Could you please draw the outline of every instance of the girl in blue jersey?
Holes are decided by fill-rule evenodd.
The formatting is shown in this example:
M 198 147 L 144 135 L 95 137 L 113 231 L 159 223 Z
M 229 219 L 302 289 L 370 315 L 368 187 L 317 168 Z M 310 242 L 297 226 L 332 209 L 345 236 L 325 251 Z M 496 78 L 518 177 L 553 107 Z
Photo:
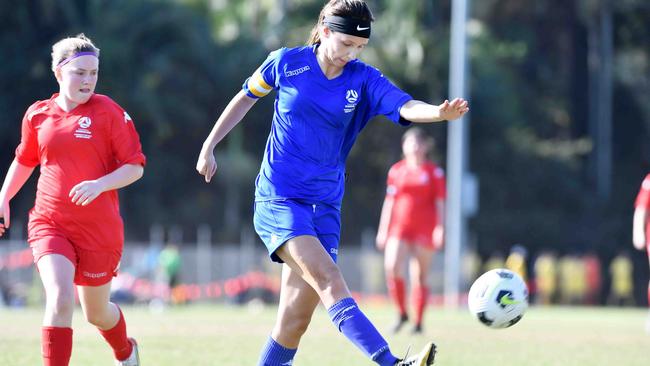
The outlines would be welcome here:
M 283 264 L 279 310 L 275 326 L 260 358 L 259 365 L 291 365 L 299 343 L 319 302 L 324 304 L 335 326 L 371 359 L 379 365 L 431 365 L 435 354 L 435 345 L 430 342 L 420 354 L 401 360 L 393 355 L 384 339 L 355 303 L 336 263 L 340 234 L 340 210 L 344 187 L 345 161 L 358 134 L 373 116 L 384 115 L 397 124 L 424 123 L 457 119 L 468 111 L 468 103 L 460 98 L 436 106 L 416 100 L 395 86 L 376 69 L 356 59 L 368 42 L 373 16 L 363 0 L 331 0 L 323 8 L 307 46 L 295 48 L 283 48 L 273 52 L 244 84 L 242 89 L 225 108 L 205 142 L 199 156 L 196 169 L 209 182 L 217 170 L 214 154 L 215 147 L 235 125 L 239 123 L 258 99 L 276 89 L 275 111 L 260 171 L 256 181 L 254 223 L 256 231 L 266 246 L 272 260 Z

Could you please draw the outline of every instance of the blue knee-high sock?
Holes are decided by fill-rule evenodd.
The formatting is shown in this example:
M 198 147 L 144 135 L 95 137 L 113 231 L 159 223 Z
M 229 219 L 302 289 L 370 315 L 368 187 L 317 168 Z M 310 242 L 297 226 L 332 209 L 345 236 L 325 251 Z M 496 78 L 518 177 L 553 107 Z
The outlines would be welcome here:
M 261 354 L 258 366 L 287 366 L 292 364 L 292 361 L 296 353 L 297 349 L 289 349 L 284 347 L 278 343 L 270 336 L 267 343 L 264 347 Z
M 399 360 L 391 353 L 387 343 L 374 326 L 358 307 L 355 301 L 351 298 L 344 298 L 329 308 L 328 311 L 330 317 L 335 326 L 350 340 L 370 358 L 379 365 L 384 366 L 392 366 Z

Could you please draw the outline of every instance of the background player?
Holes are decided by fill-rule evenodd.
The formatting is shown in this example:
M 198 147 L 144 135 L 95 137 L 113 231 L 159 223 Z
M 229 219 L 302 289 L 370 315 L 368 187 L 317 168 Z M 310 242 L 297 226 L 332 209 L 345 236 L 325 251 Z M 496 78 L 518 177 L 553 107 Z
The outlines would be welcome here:
M 410 259 L 409 267 L 411 292 L 411 299 L 415 314 L 413 333 L 422 333 L 422 320 L 428 296 L 428 285 L 427 278 L 434 251 L 442 249 L 444 238 L 444 216 L 446 192 L 444 171 L 426 157 L 434 145 L 434 140 L 426 135 L 420 127 L 412 127 L 402 136 L 402 148 L 404 159 L 393 165 L 389 170 L 387 182 L 387 191 L 382 210 L 376 242 L 378 248 L 385 252 L 385 273 L 389 295 L 397 306 L 399 313 L 398 320 L 392 330 L 396 333 L 408 320 L 406 305 L 406 293 L 404 277 L 406 260 Z
M 273 120 L 261 168 L 256 183 L 254 223 L 256 231 L 266 245 L 272 261 L 284 262 L 279 308 L 276 324 L 260 358 L 259 365 L 290 365 L 319 300 L 324 304 L 335 326 L 369 358 L 380 365 L 394 365 L 401 361 L 392 354 L 386 342 L 354 301 L 336 263 L 340 234 L 340 210 L 344 187 L 345 161 L 359 132 L 374 115 L 386 115 L 391 121 L 433 122 L 458 118 L 468 111 L 467 102 L 460 98 L 437 106 L 414 100 L 387 80 L 378 70 L 355 59 L 368 43 L 373 17 L 366 3 L 359 0 L 332 0 L 324 6 L 307 46 L 275 50 L 244 84 L 243 90 L 234 97 L 223 112 L 203 145 L 196 167 L 208 183 L 216 171 L 214 148 L 234 126 L 238 124 L 259 98 L 277 89 Z M 420 354 L 401 363 L 424 365 L 432 363 L 435 346 L 431 342 Z
M 52 70 L 61 89 L 49 99 L 35 102 L 26 112 L 22 122 L 21 140 L 0 192 L 0 215 L 5 221 L 0 226 L 0 236 L 10 225 L 10 202 L 30 176 L 38 164 L 40 169 L 35 205 L 29 214 L 28 238 L 46 295 L 46 305 L 42 331 L 42 353 L 44 366 L 68 366 L 72 349 L 72 332 L 71 323 L 75 300 L 75 283 L 86 320 L 96 326 L 113 350 L 117 365 L 130 366 L 139 365 L 137 346 L 134 340 L 127 337 L 125 320 L 118 306 L 109 301 L 110 284 L 119 267 L 124 242 L 123 225 L 119 210 L 117 189 L 131 184 L 142 176 L 145 160 L 134 124 L 126 112 L 106 95 L 94 94 L 99 72 L 99 52 L 90 39 L 81 34 L 74 37 L 63 39 L 52 46 Z
M 643 181 L 637 196 L 635 203 L 635 209 L 633 219 L 633 245 L 639 250 L 647 250 L 649 261 L 650 263 L 650 174 L 648 174 Z M 649 312 L 646 324 L 646 331 L 650 334 L 650 312 Z M 648 283 L 648 305 L 650 308 L 650 280 Z

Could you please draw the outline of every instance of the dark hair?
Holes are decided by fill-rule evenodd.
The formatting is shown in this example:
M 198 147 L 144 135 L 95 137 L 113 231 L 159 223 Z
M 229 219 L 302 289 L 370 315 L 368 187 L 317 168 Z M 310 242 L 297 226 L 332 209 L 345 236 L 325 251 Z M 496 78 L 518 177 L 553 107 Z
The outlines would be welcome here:
M 316 24 L 313 28 L 307 43 L 309 45 L 320 43 L 319 28 L 326 16 L 336 16 L 354 18 L 364 21 L 373 22 L 374 18 L 367 4 L 364 0 L 330 0 L 323 8 L 321 11 Z
M 402 141 L 402 145 L 406 139 L 410 137 L 414 137 L 418 141 L 425 145 L 429 154 L 433 153 L 435 146 L 435 139 L 427 134 L 421 127 L 410 127 L 402 136 L 401 143 Z
M 416 138 L 418 141 L 425 142 L 429 144 L 434 145 L 436 140 L 432 137 L 427 135 L 424 130 L 420 127 L 412 127 L 405 131 L 402 137 L 402 143 L 407 138 L 412 136 Z

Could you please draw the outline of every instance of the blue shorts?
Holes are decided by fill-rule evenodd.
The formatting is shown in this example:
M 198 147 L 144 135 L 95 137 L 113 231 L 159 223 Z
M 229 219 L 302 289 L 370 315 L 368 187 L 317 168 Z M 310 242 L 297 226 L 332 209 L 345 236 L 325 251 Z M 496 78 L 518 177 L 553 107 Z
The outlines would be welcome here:
M 337 259 L 338 249 L 340 238 L 340 209 L 324 204 L 312 204 L 293 199 L 283 199 L 270 201 L 256 201 L 254 208 L 254 226 L 257 233 L 266 246 L 271 260 L 280 263 L 284 263 L 275 253 L 277 249 L 289 240 L 297 236 L 308 235 L 317 237 L 335 263 Z

